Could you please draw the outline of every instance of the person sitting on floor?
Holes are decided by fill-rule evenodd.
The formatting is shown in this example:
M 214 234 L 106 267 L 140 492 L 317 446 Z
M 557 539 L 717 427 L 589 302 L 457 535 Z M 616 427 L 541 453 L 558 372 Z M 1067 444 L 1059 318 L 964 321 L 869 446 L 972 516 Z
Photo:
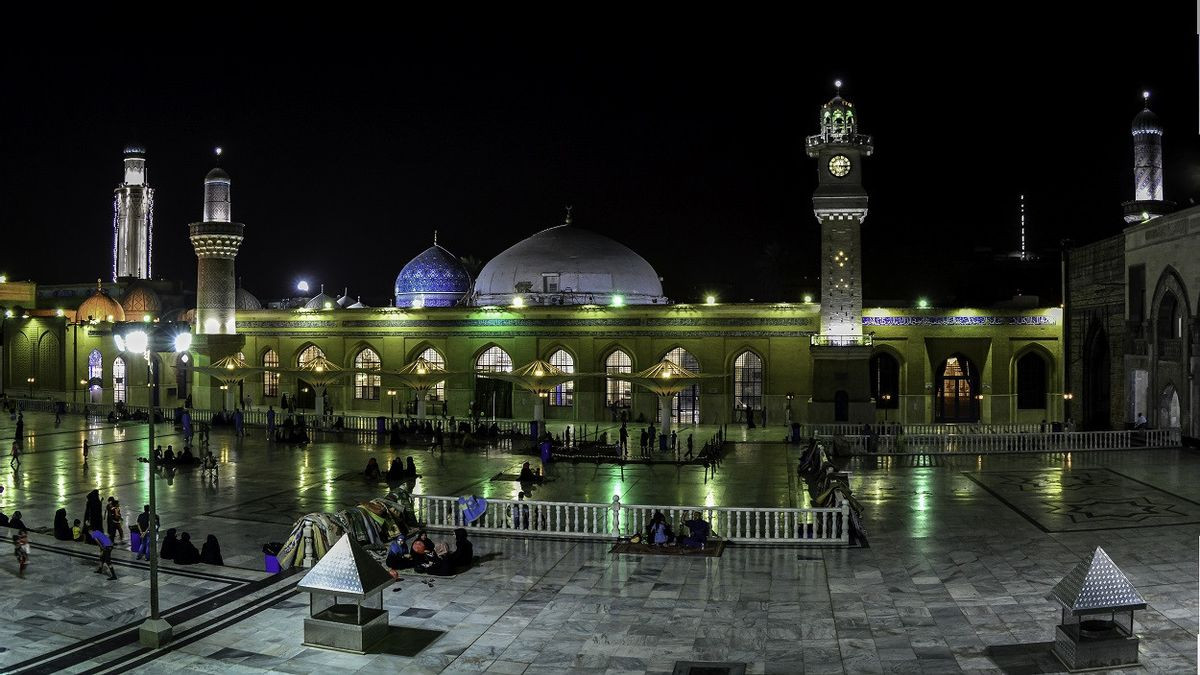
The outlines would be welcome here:
M 162 560 L 173 560 L 175 556 L 178 544 L 176 529 L 168 529 L 160 547 L 159 558 Z
M 70 526 L 68 525 L 67 514 L 65 508 L 61 508 L 56 511 L 54 521 L 54 533 L 55 539 L 62 541 L 71 541 L 73 538 Z
M 529 462 L 524 462 L 518 477 L 519 482 L 524 483 L 531 483 L 537 481 L 537 477 L 531 470 Z
M 669 525 L 666 521 L 665 516 L 661 511 L 656 511 L 649 526 L 649 534 L 648 539 L 650 543 L 657 546 L 661 546 L 669 544 L 674 540 L 674 536 Z
M 365 479 L 378 481 L 381 477 L 381 472 L 377 461 L 375 457 L 370 457 L 364 471 Z
M 398 482 L 404 478 L 404 468 L 398 456 L 392 460 L 387 473 L 387 480 L 390 482 Z
M 692 512 L 690 519 L 684 523 L 688 527 L 689 535 L 681 540 L 680 543 L 683 547 L 692 548 L 703 549 L 711 532 L 711 528 L 708 522 L 703 520 L 699 512 Z
M 175 455 L 171 447 L 169 445 L 163 457 L 163 462 L 166 464 L 174 464 L 176 460 Z
M 405 534 L 398 534 L 389 545 L 385 564 L 393 578 L 397 578 L 399 570 L 413 568 L 414 562 Z
M 29 528 L 23 523 L 21 511 L 14 511 L 8 523 L 8 527 L 14 530 L 28 530 Z
M 185 447 L 179 454 L 177 458 L 177 464 L 184 465 L 190 465 L 195 463 L 196 459 L 189 447 Z
M 200 553 L 191 542 L 189 533 L 185 532 L 181 534 L 176 547 L 175 554 L 173 559 L 176 564 L 183 565 L 188 565 L 200 563 Z
M 456 546 L 454 552 L 450 554 L 448 558 L 449 562 L 448 564 L 452 574 L 457 574 L 467 571 L 473 563 L 473 546 L 467 537 L 467 530 L 464 528 L 456 528 L 454 532 L 456 540 Z
M 406 467 L 404 470 L 404 476 L 408 478 L 413 478 L 417 477 L 417 473 L 414 461 L 412 456 L 408 456 L 406 460 Z
M 200 555 L 200 562 L 207 564 L 223 566 L 223 560 L 220 549 L 219 543 L 215 535 L 210 534 L 204 543 Z

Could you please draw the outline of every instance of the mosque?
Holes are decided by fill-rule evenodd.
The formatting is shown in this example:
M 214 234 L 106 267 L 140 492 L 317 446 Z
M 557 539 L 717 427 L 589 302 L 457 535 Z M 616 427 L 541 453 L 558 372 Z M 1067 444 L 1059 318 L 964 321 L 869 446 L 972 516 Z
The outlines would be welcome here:
M 869 210 L 862 175 L 875 146 L 859 128 L 858 109 L 838 94 L 819 110 L 818 131 L 804 142 L 820 178 L 812 203 L 820 233 L 820 297 L 773 303 L 679 303 L 665 296 L 659 275 L 649 261 L 623 244 L 573 223 L 571 218 L 517 242 L 489 261 L 474 279 L 457 256 L 435 242 L 401 268 L 393 283 L 391 307 L 369 307 L 343 293 L 264 305 L 237 282 L 236 257 L 243 246 L 255 246 L 254 226 L 233 221 L 231 176 L 216 167 L 205 177 L 203 216 L 187 230 L 198 261 L 194 290 L 184 281 L 151 278 L 153 245 L 181 245 L 182 234 L 154 235 L 153 197 L 142 147 L 125 149 L 125 178 L 114 194 L 114 266 L 109 280 L 68 284 L 7 281 L 0 283 L 0 304 L 5 307 L 1 385 L 9 395 L 109 404 L 178 406 L 188 399 L 198 408 L 222 408 L 237 400 L 263 408 L 287 393 L 302 408 L 317 408 L 319 387 L 296 371 L 322 358 L 354 372 L 325 391 L 337 414 L 376 416 L 407 409 L 415 395 L 388 375 L 421 357 L 449 374 L 426 394 L 434 414 L 531 419 L 536 396 L 479 372 L 512 370 L 539 358 L 579 378 L 556 385 L 542 400 L 546 419 L 605 423 L 621 416 L 651 421 L 666 413 L 675 425 L 738 423 L 753 414 L 756 422 L 935 423 L 1027 424 L 1065 419 L 1072 394 L 1066 386 L 1063 309 L 1059 307 L 956 308 L 864 305 L 861 261 L 862 227 Z M 667 412 L 658 396 L 619 378 L 665 360 L 705 377 L 670 399 Z M 143 326 L 193 336 L 181 353 L 162 343 L 152 348 L 155 370 L 118 349 L 118 337 Z M 231 389 L 201 371 L 211 363 L 234 354 L 260 370 Z

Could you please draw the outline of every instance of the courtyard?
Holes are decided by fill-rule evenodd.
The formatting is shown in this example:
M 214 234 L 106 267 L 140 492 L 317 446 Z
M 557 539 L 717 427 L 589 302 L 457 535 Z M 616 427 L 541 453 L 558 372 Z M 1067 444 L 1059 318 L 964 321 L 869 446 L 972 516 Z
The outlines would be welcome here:
M 352 435 L 319 437 L 305 448 L 267 443 L 261 429 L 250 428 L 245 438 L 214 432 L 211 446 L 222 462 L 218 481 L 203 480 L 198 468 L 155 479 L 162 526 L 188 532 L 198 545 L 210 532 L 220 539 L 226 567 L 161 565 L 162 608 L 176 628 L 170 647 L 154 652 L 138 646 L 135 629 L 147 612 L 148 568 L 127 550 L 115 552 L 117 581 L 94 576 L 95 548 L 34 533 L 30 568 L 21 580 L 10 557 L 0 570 L 5 590 L 0 603 L 9 620 L 0 625 L 0 670 L 7 672 L 313 672 L 331 667 L 361 672 L 671 673 L 677 661 L 744 662 L 748 672 L 1054 672 L 1039 646 L 1052 639 L 1059 612 L 1047 596 L 1051 587 L 1096 546 L 1102 546 L 1142 593 L 1150 607 L 1138 614 L 1142 664 L 1152 672 L 1196 672 L 1197 538 L 1200 533 L 1200 459 L 1187 449 L 945 457 L 870 457 L 847 464 L 866 522 L 869 548 L 728 547 L 719 558 L 610 555 L 608 543 L 476 536 L 475 553 L 486 561 L 452 579 L 406 576 L 384 597 L 392 625 L 416 630 L 388 653 L 357 656 L 301 646 L 308 596 L 294 589 L 303 573 L 273 576 L 263 573 L 262 544 L 283 539 L 296 519 L 307 512 L 337 510 L 380 495 L 386 487 L 365 482 L 360 474 L 369 458 L 413 457 L 419 473 L 415 493 L 513 498 L 521 486 L 505 477 L 531 458 L 499 448 L 471 451 L 381 447 Z M 783 436 L 782 426 L 730 434 L 736 440 L 715 476 L 698 466 L 553 464 L 532 499 L 604 503 L 619 494 L 623 503 L 742 506 L 805 506 L 807 497 L 795 471 L 799 450 L 773 441 Z M 0 512 L 19 510 L 30 528 L 49 528 L 58 507 L 79 519 L 89 490 L 118 497 L 131 519 L 145 501 L 145 424 L 85 423 L 81 417 L 26 414 L 27 450 L 19 472 L 3 473 Z M 170 425 L 158 425 L 159 443 L 182 445 Z M 14 423 L 2 419 L 0 438 L 11 444 Z M 92 447 L 86 470 L 79 448 L 85 437 Z M 697 441 L 716 430 L 699 429 Z

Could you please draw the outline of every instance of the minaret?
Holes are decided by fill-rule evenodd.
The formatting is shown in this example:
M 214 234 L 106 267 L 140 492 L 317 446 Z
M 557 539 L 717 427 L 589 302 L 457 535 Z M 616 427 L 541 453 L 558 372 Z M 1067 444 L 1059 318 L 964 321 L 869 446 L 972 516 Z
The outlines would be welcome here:
M 244 224 L 231 222 L 230 176 L 218 166 L 207 174 L 205 181 L 203 221 L 189 225 L 191 239 L 198 259 L 195 329 L 196 334 L 236 334 L 236 290 L 235 259 L 243 239 Z M 222 153 L 218 147 L 218 156 Z
M 1128 223 L 1141 222 L 1170 212 L 1174 205 L 1163 198 L 1162 140 L 1163 128 L 1158 118 L 1148 107 L 1149 91 L 1143 92 L 1144 109 L 1135 116 L 1131 125 L 1134 147 L 1134 200 L 1123 204 L 1124 220 Z
M 817 159 L 818 185 L 813 197 L 814 213 L 821 227 L 821 304 L 820 333 L 828 344 L 854 344 L 862 332 L 861 236 L 860 227 L 867 214 L 868 197 L 862 184 L 860 159 L 872 155 L 873 147 L 870 136 L 857 134 L 857 114 L 853 104 L 840 96 L 841 81 L 837 81 L 838 94 L 822 106 L 819 119 L 820 133 L 806 138 L 807 156 Z
M 113 251 L 113 282 L 120 278 L 131 278 L 146 279 L 151 277 L 153 222 L 153 189 L 147 184 L 145 149 L 135 144 L 124 148 L 124 181 L 114 190 Z

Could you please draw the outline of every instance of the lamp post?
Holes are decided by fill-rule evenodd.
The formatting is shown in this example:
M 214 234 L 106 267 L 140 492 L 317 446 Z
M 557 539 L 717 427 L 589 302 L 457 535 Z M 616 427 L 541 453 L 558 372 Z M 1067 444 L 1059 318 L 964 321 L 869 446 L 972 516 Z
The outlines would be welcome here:
M 33 386 L 35 381 L 35 377 L 28 377 L 26 380 L 29 385 L 29 395 L 32 400 L 34 394 L 33 390 Z
M 397 390 L 392 389 L 387 390 L 387 394 L 390 398 L 390 403 L 391 411 L 389 421 L 394 421 L 395 413 L 395 398 L 397 394 Z
M 892 394 L 886 393 L 881 395 L 881 399 L 885 402 L 884 408 L 885 412 L 885 424 L 889 423 L 888 422 L 888 414 L 890 407 L 890 402 L 893 398 Z
M 156 505 L 155 478 L 157 468 L 154 450 L 156 413 L 153 392 L 148 392 L 148 499 L 150 508 L 148 534 L 150 538 L 148 546 L 150 573 L 150 616 L 139 628 L 139 641 L 143 646 L 157 648 L 169 642 L 172 636 L 172 625 L 160 616 L 158 585 L 158 522 Z M 191 334 L 186 332 L 175 333 L 167 349 L 156 350 L 152 344 L 152 338 L 166 339 L 160 334 L 151 335 L 141 328 L 116 337 L 116 345 L 120 351 L 133 355 L 140 355 L 146 360 L 147 386 L 154 386 L 154 366 L 153 351 L 185 352 L 191 347 Z

